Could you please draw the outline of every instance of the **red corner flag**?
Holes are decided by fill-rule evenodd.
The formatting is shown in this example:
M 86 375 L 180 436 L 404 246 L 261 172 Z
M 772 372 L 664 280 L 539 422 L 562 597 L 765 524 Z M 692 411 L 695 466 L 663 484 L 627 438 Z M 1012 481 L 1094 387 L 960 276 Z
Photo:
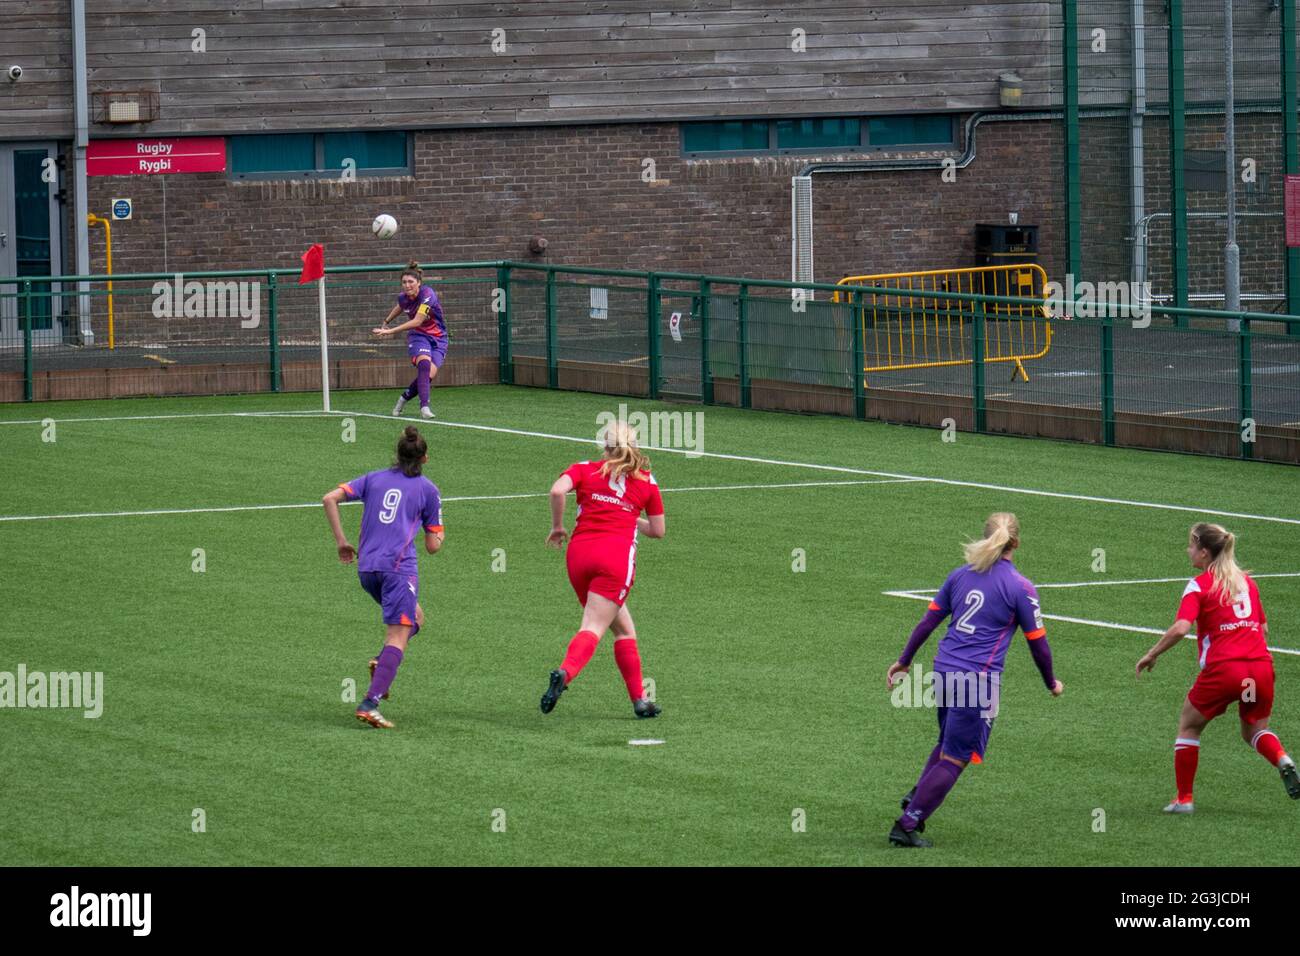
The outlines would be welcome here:
M 303 269 L 300 277 L 299 284 L 306 284 L 324 277 L 323 244 L 314 244 L 302 255 Z

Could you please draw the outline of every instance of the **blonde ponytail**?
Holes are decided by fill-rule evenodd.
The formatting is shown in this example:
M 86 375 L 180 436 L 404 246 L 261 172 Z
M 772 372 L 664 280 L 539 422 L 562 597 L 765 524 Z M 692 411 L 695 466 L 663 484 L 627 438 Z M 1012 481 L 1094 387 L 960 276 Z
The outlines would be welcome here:
M 1226 605 L 1235 602 L 1236 596 L 1246 589 L 1246 573 L 1235 561 L 1235 536 L 1219 525 L 1202 522 L 1195 525 L 1190 529 L 1190 538 L 1195 545 L 1208 551 L 1212 558 L 1206 570 L 1211 573 L 1214 583 L 1212 593 L 1218 592 L 1220 604 Z
M 602 475 L 617 479 L 638 471 L 650 472 L 650 461 L 638 448 L 636 430 L 623 421 L 616 421 L 607 426 L 603 431 L 604 454 L 605 458 L 601 470 Z
M 993 513 L 987 520 L 984 526 L 984 537 L 977 541 L 968 542 L 964 547 L 964 559 L 977 573 L 986 571 L 1008 552 L 1018 546 L 1020 533 L 1017 517 L 1012 513 Z

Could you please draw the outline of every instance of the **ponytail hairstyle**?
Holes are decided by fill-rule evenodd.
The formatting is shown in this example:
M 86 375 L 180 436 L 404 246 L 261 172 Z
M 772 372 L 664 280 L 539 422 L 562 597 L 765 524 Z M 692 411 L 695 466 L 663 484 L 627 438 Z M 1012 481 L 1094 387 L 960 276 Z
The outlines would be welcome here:
M 1218 592 L 1220 604 L 1226 605 L 1232 603 L 1237 595 L 1246 589 L 1245 571 L 1239 567 L 1235 559 L 1235 536 L 1220 525 L 1203 522 L 1192 525 L 1189 534 L 1190 542 L 1197 547 L 1204 548 L 1212 557 L 1207 569 L 1212 575 L 1215 584 L 1212 593 Z
M 618 479 L 637 471 L 650 471 L 650 461 L 639 449 L 637 443 L 636 430 L 623 421 L 617 421 L 606 426 L 602 433 L 605 459 L 601 468 L 601 474 L 614 479 Z
M 411 260 L 403 271 L 400 277 L 412 276 L 416 280 L 418 285 L 422 283 L 423 274 L 418 262 L 415 260 Z
M 416 477 L 422 474 L 422 464 L 427 452 L 427 443 L 415 426 L 407 426 L 398 441 L 396 449 L 396 457 L 393 467 L 400 468 L 407 477 Z
M 1017 517 L 1012 513 L 993 513 L 985 522 L 983 531 L 984 537 L 977 541 L 969 542 L 963 546 L 965 560 L 976 572 L 985 572 L 1004 556 L 1019 545 L 1020 531 Z

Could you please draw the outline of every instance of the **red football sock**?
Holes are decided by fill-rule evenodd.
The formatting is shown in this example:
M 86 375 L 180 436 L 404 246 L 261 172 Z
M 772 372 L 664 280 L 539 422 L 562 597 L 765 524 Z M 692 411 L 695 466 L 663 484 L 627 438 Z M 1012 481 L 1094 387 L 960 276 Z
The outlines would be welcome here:
M 561 665 L 567 676 L 566 685 L 572 681 L 590 660 L 594 653 L 599 639 L 597 635 L 589 631 L 579 631 L 572 638 L 568 647 L 565 659 Z
M 1270 730 L 1264 730 L 1257 733 L 1251 742 L 1254 747 L 1270 764 L 1276 767 L 1279 761 L 1286 753 L 1277 736 Z
M 630 698 L 634 702 L 644 695 L 641 664 L 636 638 L 624 638 L 615 640 L 614 649 L 614 654 L 616 662 L 623 678 Z
M 1175 769 L 1178 797 L 1179 802 L 1187 802 L 1193 799 L 1193 784 L 1199 757 L 1199 741 L 1183 738 L 1178 738 L 1175 743 Z

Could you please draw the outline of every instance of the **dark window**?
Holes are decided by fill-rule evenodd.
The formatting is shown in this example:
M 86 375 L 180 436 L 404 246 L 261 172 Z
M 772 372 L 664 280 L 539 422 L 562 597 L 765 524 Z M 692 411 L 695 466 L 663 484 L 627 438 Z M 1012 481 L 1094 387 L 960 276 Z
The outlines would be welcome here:
M 703 152 L 730 152 L 766 150 L 769 144 L 769 123 L 765 121 L 722 121 L 718 122 L 687 123 L 682 125 L 683 150 L 688 153 Z
M 783 120 L 777 120 L 777 133 L 778 149 L 792 149 L 839 147 L 856 147 L 861 145 L 861 121 L 856 118 L 833 117 Z
M 339 176 L 343 173 L 345 160 L 354 160 L 357 174 L 406 174 L 410 172 L 409 135 L 403 131 L 308 133 L 230 136 L 228 142 L 231 175 L 235 178 L 271 178 L 280 177 L 323 178 Z
M 948 145 L 954 142 L 952 117 L 944 115 L 922 115 L 918 116 L 897 116 L 872 118 L 868 122 L 868 142 L 871 147 L 900 146 Z
M 951 115 L 923 114 L 867 118 L 847 116 L 831 117 L 803 117 L 769 120 L 724 120 L 681 124 L 683 155 L 763 153 L 781 151 L 842 151 L 857 152 L 870 149 L 923 148 L 949 146 L 955 144 L 955 118 Z

